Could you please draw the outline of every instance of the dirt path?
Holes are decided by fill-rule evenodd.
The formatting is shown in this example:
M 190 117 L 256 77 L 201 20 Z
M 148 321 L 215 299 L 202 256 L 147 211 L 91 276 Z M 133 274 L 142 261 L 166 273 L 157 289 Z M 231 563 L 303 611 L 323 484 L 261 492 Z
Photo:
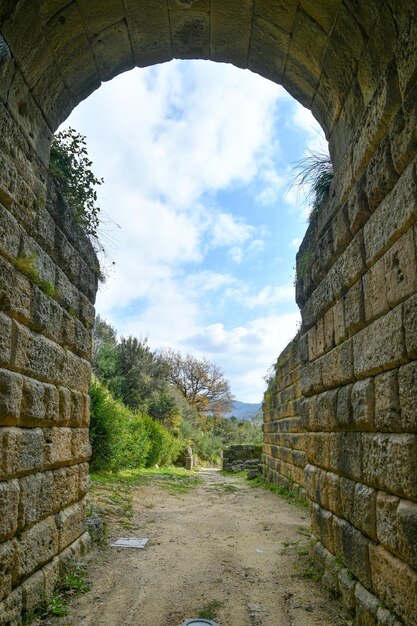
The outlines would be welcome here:
M 219 626 L 341 626 L 346 624 L 346 617 L 338 602 L 332 599 L 318 584 L 303 576 L 306 565 L 306 558 L 308 512 L 289 504 L 279 496 L 259 488 L 254 489 L 242 480 L 208 470 L 201 473 L 204 483 L 184 494 L 172 495 L 152 484 L 136 489 L 134 501 L 134 521 L 138 529 L 124 529 L 123 536 L 150 537 L 145 550 L 110 548 L 95 550 L 89 558 L 90 577 L 93 584 L 92 590 L 74 602 L 68 615 L 61 623 L 76 626 L 178 626 L 186 619 L 201 616 L 201 610 L 212 612 Z M 111 532 L 111 541 L 117 537 Z

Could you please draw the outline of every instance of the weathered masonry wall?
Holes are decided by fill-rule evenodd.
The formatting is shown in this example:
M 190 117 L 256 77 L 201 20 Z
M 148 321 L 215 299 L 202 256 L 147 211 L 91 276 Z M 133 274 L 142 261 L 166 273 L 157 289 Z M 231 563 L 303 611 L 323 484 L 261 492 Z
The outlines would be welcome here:
M 301 366 L 299 356 L 299 337 L 297 336 L 287 347 L 279 357 L 274 367 L 274 374 L 270 381 L 264 399 L 263 409 L 264 421 L 263 428 L 264 434 L 263 455 L 264 477 L 268 480 L 292 489 L 297 487 L 304 491 L 304 470 L 306 463 L 306 435 L 300 414 L 301 389 L 300 376 Z
M 1 152 L 0 183 L 0 624 L 18 624 L 22 613 L 51 594 L 60 574 L 70 561 L 84 553 L 89 544 L 89 537 L 85 531 L 85 497 L 88 487 L 88 463 L 90 448 L 88 437 L 91 328 L 94 321 L 93 304 L 97 283 L 95 273 L 89 266 L 96 261 L 88 243 L 78 241 L 64 208 L 47 180 L 46 174 L 4 106 L 0 102 L 0 132 Z
M 357 624 L 417 624 L 417 295 L 417 115 L 416 54 L 406 56 L 406 42 L 398 44 L 369 104 L 351 149 L 346 153 L 344 169 L 338 171 L 329 201 L 314 218 L 297 257 L 297 296 L 303 319 L 299 348 L 302 399 L 300 405 L 301 422 L 306 430 L 304 485 L 311 504 L 312 527 L 317 540 L 315 555 L 326 569 L 325 582 L 340 593 L 356 615 Z M 282 480 L 283 454 L 271 444 L 285 438 L 286 420 L 277 418 L 293 411 L 294 392 L 284 395 L 282 389 L 292 390 L 288 377 L 288 355 L 293 349 L 292 343 L 278 360 L 274 391 L 265 401 L 265 473 L 273 479 Z M 415 32 L 415 25 L 406 27 L 404 35 Z M 284 454 L 291 459 L 297 446 Z

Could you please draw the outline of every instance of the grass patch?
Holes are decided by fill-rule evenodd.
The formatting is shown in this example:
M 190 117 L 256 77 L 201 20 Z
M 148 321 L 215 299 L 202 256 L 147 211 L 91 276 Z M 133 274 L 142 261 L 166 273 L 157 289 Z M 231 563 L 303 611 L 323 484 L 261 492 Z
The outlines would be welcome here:
M 223 602 L 216 600 L 212 600 L 198 611 L 198 617 L 202 619 L 214 620 L 217 618 L 218 610 L 223 606 Z
M 51 281 L 42 280 L 36 267 L 37 255 L 34 254 L 29 256 L 21 256 L 12 261 L 13 266 L 23 273 L 47 295 L 54 298 L 58 298 L 60 294 Z
M 45 598 L 41 604 L 26 615 L 23 621 L 23 626 L 40 626 L 50 624 L 50 618 L 57 617 L 64 617 L 68 612 L 68 603 L 73 597 L 77 597 L 91 590 L 91 585 L 87 579 L 87 570 L 84 563 L 78 561 L 74 566 L 65 576 L 61 582 L 57 587 L 53 595 L 49 598 Z
M 303 561 L 301 565 L 300 570 L 299 576 L 304 579 L 309 579 L 315 582 L 320 582 L 322 578 L 324 573 L 315 563 L 311 558 L 306 559 L 308 560 Z
M 247 476 L 247 470 L 243 470 L 239 472 L 228 471 L 226 470 L 221 470 L 219 473 L 222 475 L 230 477 L 231 476 L 238 478 L 246 478 Z
M 303 496 L 296 490 L 286 488 L 282 485 L 279 485 L 265 481 L 262 477 L 259 477 L 254 479 L 249 483 L 251 487 L 258 488 L 262 488 L 266 490 L 279 495 L 287 501 L 292 503 L 300 507 L 300 508 L 307 509 L 309 505 L 307 499 Z

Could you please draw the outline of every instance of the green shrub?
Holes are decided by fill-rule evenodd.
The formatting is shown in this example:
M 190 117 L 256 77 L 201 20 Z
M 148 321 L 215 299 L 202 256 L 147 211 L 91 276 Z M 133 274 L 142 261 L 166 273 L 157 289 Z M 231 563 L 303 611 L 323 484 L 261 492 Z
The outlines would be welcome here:
M 102 383 L 93 377 L 90 393 L 91 401 L 90 426 L 90 438 L 92 446 L 92 453 L 91 466 L 93 471 L 108 470 L 116 471 L 122 469 L 148 467 L 156 464 L 163 465 L 173 464 L 184 446 L 184 442 L 176 438 L 164 427 L 147 415 L 132 411 L 126 407 L 119 401 L 114 399 Z
M 93 376 L 90 391 L 90 440 L 92 447 L 92 452 L 91 467 L 93 471 L 97 471 L 107 469 L 117 469 L 117 460 L 120 455 L 119 449 L 120 449 L 123 430 L 123 420 L 127 417 L 124 413 L 121 405 L 115 401 L 105 387 Z

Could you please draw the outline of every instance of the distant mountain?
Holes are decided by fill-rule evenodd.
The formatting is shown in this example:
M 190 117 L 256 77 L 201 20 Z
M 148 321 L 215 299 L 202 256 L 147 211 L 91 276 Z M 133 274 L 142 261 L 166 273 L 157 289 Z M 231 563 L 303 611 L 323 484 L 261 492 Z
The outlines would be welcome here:
M 232 410 L 225 416 L 228 417 L 235 416 L 239 420 L 249 420 L 253 418 L 257 414 L 261 407 L 262 403 L 246 403 L 238 401 L 234 401 Z

